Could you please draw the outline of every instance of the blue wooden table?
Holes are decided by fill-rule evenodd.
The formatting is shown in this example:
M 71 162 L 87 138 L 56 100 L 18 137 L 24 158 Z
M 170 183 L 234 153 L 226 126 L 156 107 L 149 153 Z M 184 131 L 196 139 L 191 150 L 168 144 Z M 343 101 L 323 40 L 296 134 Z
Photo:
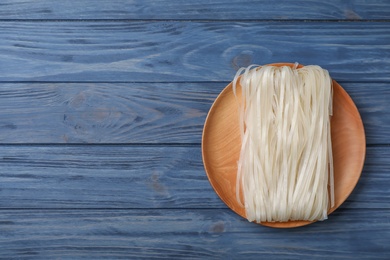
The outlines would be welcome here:
M 102 1 L 2 0 L 0 4 L 0 259 L 146 258 L 296 259 L 390 259 L 390 2 L 386 0 L 274 1 L 205 0 L 187 1 L 120 0 Z M 206 115 L 214 99 L 232 78 L 239 67 L 254 63 L 297 62 L 304 64 L 317 64 L 329 70 L 331 74 L 351 95 L 363 118 L 367 140 L 367 157 L 361 179 L 350 198 L 326 221 L 299 228 L 286 230 L 269 228 L 247 222 L 226 207 L 211 188 L 203 168 L 200 146 L 202 129 Z

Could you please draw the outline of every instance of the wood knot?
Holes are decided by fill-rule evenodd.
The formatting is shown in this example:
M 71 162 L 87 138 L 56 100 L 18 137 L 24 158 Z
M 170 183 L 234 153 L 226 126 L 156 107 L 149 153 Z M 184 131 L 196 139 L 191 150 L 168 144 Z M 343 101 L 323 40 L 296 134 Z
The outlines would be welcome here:
M 164 185 L 160 183 L 159 178 L 159 177 L 158 173 L 154 172 L 151 177 L 151 185 L 154 190 L 158 193 L 162 194 L 166 193 L 166 189 Z
M 252 64 L 252 56 L 250 53 L 243 51 L 245 52 L 243 52 L 236 56 L 232 59 L 232 64 L 235 70 L 237 70 L 242 67 L 246 67 Z
M 361 16 L 360 17 L 357 13 L 350 9 L 346 9 L 348 10 L 345 10 L 344 14 L 347 19 L 352 20 L 360 20 L 362 19 Z
M 223 233 L 225 230 L 225 226 L 223 222 L 218 222 L 214 224 L 211 228 L 211 232 L 216 233 Z
M 69 106 L 73 108 L 81 108 L 79 107 L 83 106 L 86 101 L 86 96 L 84 92 L 80 92 L 82 93 L 79 93 L 69 100 Z

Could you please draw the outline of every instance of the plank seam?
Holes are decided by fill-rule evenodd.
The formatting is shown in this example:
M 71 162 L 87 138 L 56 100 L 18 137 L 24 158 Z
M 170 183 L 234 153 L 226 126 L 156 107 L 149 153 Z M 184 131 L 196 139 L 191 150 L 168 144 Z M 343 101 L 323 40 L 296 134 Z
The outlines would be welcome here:
M 130 147 L 128 146 L 141 147 L 143 146 L 148 147 L 161 147 L 165 146 L 178 147 L 186 147 L 199 146 L 202 144 L 200 143 L 0 143 L 0 146 L 31 146 L 35 147 L 44 146 L 58 146 L 63 147 L 70 146 L 68 147 L 87 146 L 113 146 Z
M 73 211 L 88 210 L 93 211 L 91 210 L 117 211 L 148 211 L 171 210 L 225 210 L 231 210 L 230 208 L 226 207 L 214 207 L 212 208 L 0 208 L 0 211 L 56 211 Z M 340 206 L 338 209 L 345 211 L 349 211 L 370 210 L 386 210 L 386 211 L 390 210 L 390 208 L 369 208 L 365 207 L 357 208 L 347 208 Z
M 184 22 L 204 22 L 208 23 L 217 22 L 266 22 L 283 23 L 296 22 L 309 23 L 313 22 L 318 23 L 349 23 L 362 22 L 369 23 L 376 22 L 374 23 L 386 22 L 390 22 L 390 19 L 157 19 L 152 19 L 0 19 L 0 22 Z
M 19 146 L 34 147 L 46 146 L 48 147 L 52 146 L 53 147 L 68 147 L 89 146 L 93 147 L 96 146 L 113 146 L 120 147 L 118 146 L 125 147 L 165 147 L 169 146 L 172 147 L 200 147 L 202 143 L 0 143 L 0 146 L 7 147 L 5 146 L 15 147 Z M 390 144 L 366 144 L 366 147 L 390 147 Z
M 232 81 L 174 81 L 1 81 L 0 79 L 0 84 L 87 84 L 85 83 L 92 84 L 228 84 Z M 347 84 L 360 84 L 364 83 L 381 84 L 389 84 L 390 82 L 389 80 L 377 81 L 360 81 L 338 80 L 336 79 L 338 83 L 342 84 L 346 83 Z

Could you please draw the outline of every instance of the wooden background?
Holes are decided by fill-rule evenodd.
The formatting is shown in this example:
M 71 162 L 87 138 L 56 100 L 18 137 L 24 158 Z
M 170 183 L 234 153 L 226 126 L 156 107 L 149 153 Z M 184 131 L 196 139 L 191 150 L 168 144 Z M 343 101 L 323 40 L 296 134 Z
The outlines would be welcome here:
M 97 1 L 3 0 L 0 4 L 0 259 L 146 258 L 296 259 L 390 259 L 390 3 L 386 0 L 275 1 L 203 0 L 186 1 L 126 0 Z M 200 147 L 202 128 L 207 113 L 216 96 L 233 77 L 238 68 L 252 63 L 295 62 L 306 64 L 318 64 L 329 70 L 331 74 L 351 95 L 363 118 L 367 139 L 367 158 L 362 176 L 352 195 L 327 221 L 291 230 L 272 229 L 249 223 L 228 209 L 215 194 L 206 177 L 202 164 Z

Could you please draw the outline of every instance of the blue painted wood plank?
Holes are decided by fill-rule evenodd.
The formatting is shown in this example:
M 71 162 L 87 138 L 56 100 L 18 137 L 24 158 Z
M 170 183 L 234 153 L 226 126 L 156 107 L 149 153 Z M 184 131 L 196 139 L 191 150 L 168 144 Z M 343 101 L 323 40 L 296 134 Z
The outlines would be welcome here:
M 0 68 L 0 81 L 45 81 L 68 82 L 75 81 L 112 82 L 125 81 L 129 82 L 220 81 L 230 81 L 239 67 L 255 63 L 262 64 L 287 61 L 305 64 L 317 64 L 329 70 L 334 78 L 339 81 L 370 82 L 390 82 L 390 51 L 390 27 L 388 23 L 347 22 L 343 23 L 303 22 L 178 22 L 170 21 L 148 22 L 143 21 L 123 22 L 4 22 L 0 24 L 0 57 L 3 64 Z
M 203 125 L 210 106 L 220 91 L 228 84 L 220 81 L 219 83 L 84 83 L 75 84 L 47 83 L 33 83 L 0 84 L 0 143 L 116 143 L 120 144 L 141 143 L 187 143 L 200 144 Z M 390 86 L 386 83 L 343 83 L 342 85 L 353 98 L 363 118 L 368 144 L 390 144 L 390 121 L 387 115 L 390 110 Z
M 226 209 L 206 210 L 168 210 L 78 210 L 64 211 L 40 210 L 0 211 L 0 257 L 5 259 L 16 258 L 42 258 L 49 259 L 66 258 L 73 259 L 77 258 L 140 259 L 174 259 L 178 258 L 205 259 L 307 259 L 390 259 L 390 253 L 390 211 L 378 209 L 362 210 L 342 210 L 334 214 L 328 220 L 299 228 L 287 230 L 273 229 L 250 223 Z
M 12 208 L 16 209 L 25 208 L 60 208 L 64 209 L 107 208 L 226 208 L 212 189 L 207 179 L 202 163 L 200 146 L 103 146 L 99 145 L 85 146 L 3 146 L 0 149 L 0 208 Z M 390 194 L 388 189 L 390 165 L 390 147 L 370 147 L 367 152 L 366 164 L 361 178 L 356 188 L 342 208 L 383 208 L 390 209 Z
M 92 83 L 72 84 L 59 84 L 0 84 L 0 142 L 11 143 L 171 143 L 200 143 L 202 129 L 206 114 L 214 99 L 225 84 L 182 84 L 144 84 L 138 83 L 118 84 Z
M 220 20 L 269 19 L 285 20 L 290 19 L 347 19 L 351 20 L 370 19 L 390 19 L 390 6 L 386 0 L 367 1 L 361 0 L 348 1 L 336 0 L 321 1 L 317 0 L 277 1 L 268 1 L 264 0 L 256 1 L 224 0 L 212 1 L 200 0 L 194 1 L 178 0 L 174 1 L 156 0 L 136 0 L 132 1 L 120 0 L 101 1 L 85 0 L 81 1 L 71 0 L 56 1 L 44 0 L 3 0 L 1 4 L 0 19 L 189 19 L 193 20 L 206 19 Z

